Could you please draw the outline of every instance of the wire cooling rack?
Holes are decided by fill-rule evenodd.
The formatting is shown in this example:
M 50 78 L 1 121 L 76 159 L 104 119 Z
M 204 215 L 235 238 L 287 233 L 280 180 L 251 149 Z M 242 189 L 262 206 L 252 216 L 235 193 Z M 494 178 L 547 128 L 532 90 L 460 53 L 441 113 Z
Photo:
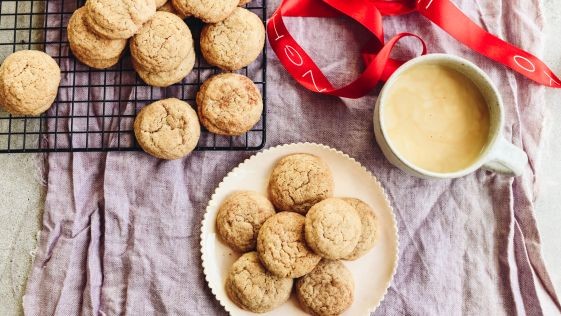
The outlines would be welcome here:
M 201 56 L 198 41 L 202 24 L 192 18 L 186 21 L 193 34 L 197 51 L 197 61 L 193 70 L 182 82 L 167 88 L 157 88 L 146 85 L 134 72 L 128 51 L 118 65 L 106 70 L 91 69 L 74 58 L 68 46 L 66 26 L 72 13 L 86 1 L 80 0 L 38 1 L 20 1 L 0 0 L 0 61 L 14 51 L 29 49 L 45 51 L 58 62 L 62 70 L 62 81 L 57 98 L 52 108 L 41 116 L 35 117 L 14 116 L 0 110 L 0 153 L 106 151 L 128 151 L 139 150 L 133 131 L 133 124 L 137 111 L 145 105 L 164 98 L 176 97 L 195 105 L 195 95 L 203 81 L 214 74 L 219 73 L 218 69 L 207 64 Z M 241 136 L 229 137 L 216 135 L 203 130 L 196 150 L 258 150 L 264 146 L 266 138 L 266 106 L 261 120 L 251 131 Z M 255 62 L 239 72 L 251 78 L 260 90 L 266 105 L 266 56 L 264 52 Z M 245 7 L 265 20 L 266 16 L 266 0 L 254 0 Z

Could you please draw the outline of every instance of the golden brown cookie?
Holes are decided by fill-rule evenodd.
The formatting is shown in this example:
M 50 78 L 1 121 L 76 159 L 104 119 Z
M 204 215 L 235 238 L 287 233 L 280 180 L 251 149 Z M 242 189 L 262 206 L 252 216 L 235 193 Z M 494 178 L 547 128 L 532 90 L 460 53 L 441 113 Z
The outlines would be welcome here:
M 170 0 L 169 0 L 162 6 L 158 8 L 158 11 L 168 12 L 176 15 L 182 19 L 183 20 L 184 20 L 190 15 L 179 11 L 172 5 L 172 1 Z
M 256 246 L 258 232 L 263 224 L 267 219 L 275 214 L 275 209 L 269 200 L 264 196 L 256 192 L 248 191 L 241 191 L 229 195 L 219 208 L 216 220 L 216 226 L 218 234 L 223 241 L 233 249 L 239 252 L 245 252 L 255 250 Z
M 228 135 L 232 136 L 244 134 L 260 121 L 263 110 L 263 104 L 262 97 L 258 88 L 250 79 L 243 75 L 232 73 L 224 73 L 212 77 L 206 80 L 201 87 L 196 98 L 198 109 L 198 114 L 201 122 L 210 132 L 222 135 Z
M 222 0 L 218 1 L 212 0 L 172 0 L 172 4 L 180 13 L 192 15 L 207 23 L 217 23 L 229 17 L 238 4 L 240 0 Z
M 348 255 L 342 258 L 346 260 L 355 260 L 365 254 L 374 247 L 377 237 L 377 218 L 372 208 L 366 203 L 361 200 L 354 198 L 341 198 L 346 202 L 352 206 L 358 213 L 361 220 L 361 226 L 362 226 L 360 238 L 354 250 Z
M 137 66 L 148 72 L 161 72 L 174 70 L 183 62 L 193 50 L 193 41 L 191 32 L 185 22 L 175 15 L 171 13 L 158 11 L 151 20 L 147 22 L 131 40 L 130 44 L 131 54 Z
M 191 152 L 197 145 L 200 135 L 200 127 L 196 113 L 188 103 L 175 98 L 171 98 L 158 101 L 144 107 L 138 114 L 134 123 L 134 131 L 138 143 L 144 151 L 156 157 L 169 160 L 182 158 Z
M 316 204 L 311 208 L 306 215 L 305 226 L 305 235 L 308 246 L 314 250 L 314 252 L 325 258 L 332 259 L 338 259 L 349 255 L 356 247 L 361 235 L 361 221 L 357 211 L 349 204 L 342 199 L 334 198 L 328 198 Z
M 90 31 L 85 22 L 86 9 L 83 6 L 74 12 L 69 21 L 67 29 L 69 45 L 75 57 L 85 64 L 91 67 L 101 69 L 108 68 L 116 64 L 119 60 L 128 42 L 124 39 L 108 39 Z
M 215 24 L 207 24 L 202 30 L 200 43 L 203 56 L 208 63 L 219 67 L 225 70 L 232 71 L 240 69 L 252 63 L 259 55 L 263 50 L 265 38 L 265 31 L 263 23 L 257 15 L 243 8 L 237 7 L 231 15 L 223 21 Z
M 88 0 L 85 5 L 86 10 L 86 23 L 92 31 L 102 36 L 113 39 L 127 39 L 133 36 L 140 28 L 147 21 L 156 13 L 156 5 L 155 0 Z
M 310 207 L 326 198 L 333 196 L 333 190 L 334 184 L 332 175 L 330 170 L 326 163 L 316 156 L 308 154 L 293 154 L 284 157 L 278 161 L 274 167 L 269 180 L 268 192 L 271 200 L 277 209 L 284 211 L 291 211 L 306 214 Z
M 275 276 L 266 270 L 261 263 L 256 252 L 250 252 L 241 256 L 232 266 L 226 279 L 225 285 L 226 293 L 237 306 L 246 310 L 257 313 L 262 313 L 270 311 L 281 305 L 289 299 L 293 284 L 293 279 Z
M 184 61 L 175 69 L 169 71 L 157 72 L 153 72 L 147 71 L 138 66 L 136 62 L 133 59 L 133 65 L 139 76 L 144 82 L 152 86 L 159 87 L 167 87 L 180 82 L 191 72 L 194 66 L 195 62 L 195 52 L 196 51 L 192 50 Z
M 56 98 L 61 78 L 61 69 L 53 58 L 43 52 L 31 50 L 24 50 L 15 52 L 7 57 L 0 67 L 0 104 L 6 111 L 15 115 L 38 115 L 50 108 Z
M 238 6 L 243 6 L 251 2 L 253 0 L 240 0 Z
M 304 235 L 304 225 L 305 219 L 302 215 L 291 212 L 281 212 L 269 218 L 262 226 L 259 232 L 257 240 L 257 251 L 261 261 L 268 271 L 277 276 L 295 278 L 300 277 L 310 272 L 322 258 L 317 255 L 306 245 Z
M 157 9 L 158 9 L 164 6 L 168 1 L 166 0 L 155 0 L 155 4 Z
M 316 267 L 313 271 L 297 280 L 296 285 L 296 292 L 299 302 L 306 311 L 314 315 L 323 316 L 339 315 L 349 307 L 351 306 L 354 299 L 354 281 L 351 273 L 340 261 L 324 259 Z

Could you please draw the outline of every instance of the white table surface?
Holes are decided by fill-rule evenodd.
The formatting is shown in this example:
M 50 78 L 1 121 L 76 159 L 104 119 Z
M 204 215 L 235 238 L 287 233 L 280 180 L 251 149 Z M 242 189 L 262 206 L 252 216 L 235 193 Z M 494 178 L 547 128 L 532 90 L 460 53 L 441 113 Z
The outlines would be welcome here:
M 28 155 L 0 155 L 0 315 L 16 315 L 21 313 L 21 297 L 36 241 L 37 232 L 40 226 L 41 211 L 44 203 L 44 189 L 41 177 L 37 169 L 43 156 L 27 154 Z M 538 170 L 541 183 L 535 211 L 542 239 L 543 255 L 557 290 L 561 292 L 561 240 L 559 233 L 561 224 L 561 90 L 547 89 L 547 104 L 548 112 L 541 160 Z M 545 31 L 547 37 L 546 41 L 544 59 L 557 73 L 561 73 L 561 7 L 558 0 L 542 0 L 547 23 Z

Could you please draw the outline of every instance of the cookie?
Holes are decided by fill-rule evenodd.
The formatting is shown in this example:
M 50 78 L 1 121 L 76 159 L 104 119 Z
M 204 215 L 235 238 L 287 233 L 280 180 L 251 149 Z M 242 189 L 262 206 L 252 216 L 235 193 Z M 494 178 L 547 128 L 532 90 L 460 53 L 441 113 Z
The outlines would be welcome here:
M 54 59 L 45 53 L 39 51 L 29 50 L 22 50 L 9 55 L 4 61 L 0 67 L 0 106 L 10 113 L 16 115 L 38 115 L 50 108 L 56 98 L 61 78 L 61 72 L 60 68 Z
M 229 17 L 239 3 L 239 0 L 222 0 L 218 1 L 212 0 L 172 0 L 173 6 L 180 12 L 184 14 L 190 14 L 207 23 L 217 23 Z
M 184 20 L 190 15 L 179 11 L 172 5 L 172 1 L 170 0 L 165 3 L 165 4 L 158 8 L 158 11 L 168 12 L 176 15 L 182 19 L 183 20 Z
M 157 9 L 158 9 L 164 6 L 168 1 L 169 0 L 155 0 L 155 4 Z
M 198 108 L 198 112 L 201 123 L 211 132 L 216 134 L 233 136 L 245 134 L 249 130 L 260 121 L 263 110 L 263 104 L 262 97 L 258 88 L 250 79 L 243 75 L 232 73 L 224 73 L 212 77 L 204 82 L 199 91 L 196 98 Z
M 354 281 L 351 273 L 340 261 L 323 259 L 315 268 L 313 271 L 297 280 L 295 288 L 297 297 L 303 308 L 309 313 L 315 315 L 324 316 L 338 315 L 351 306 L 354 298 Z
M 266 270 L 260 262 L 256 252 L 250 252 L 241 256 L 232 266 L 226 279 L 225 286 L 226 293 L 235 304 L 241 308 L 256 313 L 262 313 L 270 311 L 281 305 L 289 299 L 292 289 L 294 279 L 275 276 Z
M 246 252 L 255 250 L 256 246 L 258 232 L 263 224 L 267 219 L 275 214 L 275 209 L 269 200 L 264 196 L 256 192 L 248 191 L 242 191 L 234 193 L 227 197 L 220 207 L 217 215 L 216 224 L 217 232 L 221 239 L 233 249 L 239 252 Z
M 253 0 L 240 0 L 238 6 L 242 6 L 247 4 L 251 2 Z
M 201 34 L 201 51 L 206 61 L 211 64 L 228 71 L 232 71 L 240 69 L 250 64 L 259 56 L 263 49 L 265 38 L 265 31 L 263 23 L 257 15 L 243 8 L 237 7 L 231 15 L 223 21 L 215 24 L 209 24 L 204 26 Z
M 182 63 L 193 50 L 193 41 L 191 32 L 185 22 L 172 13 L 159 11 L 154 16 L 151 20 L 147 22 L 131 40 L 130 45 L 131 54 L 138 67 L 148 72 L 161 72 L 174 70 Z
M 319 157 L 308 154 L 293 154 L 284 157 L 277 162 L 272 171 L 269 181 L 268 190 L 270 198 L 276 208 L 282 211 L 291 211 L 306 214 L 310 207 L 326 198 L 333 196 L 333 190 L 334 184 L 332 175 L 328 166 Z
M 305 235 L 306 241 L 310 248 L 316 253 L 325 258 L 332 259 L 338 259 L 349 255 L 356 247 L 361 236 L 361 230 L 362 226 L 360 217 L 355 209 L 349 204 L 341 199 L 335 198 L 328 198 L 314 205 L 309 211 L 306 216 L 305 225 Z
M 145 23 L 155 14 L 156 10 L 155 0 L 121 0 L 117 1 L 111 0 L 88 0 L 85 5 L 86 10 L 86 23 L 91 30 L 99 35 L 112 39 L 127 39 L 133 36 L 141 27 Z
M 281 212 L 269 218 L 262 226 L 258 234 L 257 243 L 257 251 L 261 261 L 268 271 L 277 276 L 295 278 L 300 277 L 310 272 L 322 258 L 317 255 L 306 245 L 304 235 L 304 227 L 305 219 L 302 215 L 291 212 Z
M 197 145 L 200 135 L 200 127 L 196 113 L 188 103 L 175 98 L 171 98 L 158 101 L 144 107 L 138 114 L 134 123 L 134 130 L 137 141 L 141 148 L 148 153 L 156 157 L 169 160 L 182 158 L 191 152 Z
M 372 208 L 364 202 L 355 198 L 341 198 L 356 210 L 361 220 L 361 234 L 357 245 L 350 254 L 342 258 L 346 260 L 355 260 L 365 254 L 374 247 L 377 237 L 377 218 Z
M 159 87 L 167 87 L 180 82 L 191 72 L 194 66 L 195 62 L 195 52 L 196 51 L 192 50 L 184 61 L 175 69 L 169 71 L 157 72 L 153 72 L 147 71 L 138 66 L 136 62 L 133 59 L 133 65 L 140 78 L 146 83 L 152 86 Z
M 75 57 L 85 64 L 93 68 L 103 69 L 108 68 L 116 64 L 119 60 L 128 42 L 124 39 L 109 39 L 100 36 L 95 33 L 91 32 L 85 23 L 86 9 L 83 7 L 75 11 L 71 17 L 68 24 L 67 29 L 69 45 Z

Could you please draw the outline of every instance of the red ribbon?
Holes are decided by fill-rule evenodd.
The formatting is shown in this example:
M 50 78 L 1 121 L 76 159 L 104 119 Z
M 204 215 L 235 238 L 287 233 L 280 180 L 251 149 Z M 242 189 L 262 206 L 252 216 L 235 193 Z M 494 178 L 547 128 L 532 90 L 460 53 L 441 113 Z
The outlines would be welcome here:
M 417 11 L 439 26 L 459 41 L 472 49 L 489 58 L 505 65 L 540 84 L 557 88 L 561 88 L 561 80 L 541 61 L 533 55 L 487 32 L 472 21 L 449 0 L 284 0 L 267 23 L 267 31 L 270 44 L 280 61 L 295 80 L 311 91 L 342 97 L 357 98 L 364 96 L 381 81 L 385 81 L 403 62 L 389 57 L 393 48 L 404 37 L 415 37 L 421 42 L 423 49 L 421 54 L 426 54 L 426 46 L 421 38 L 411 33 L 400 33 L 385 43 L 381 16 L 399 15 Z M 283 21 L 283 17 L 339 17 L 341 16 L 350 17 L 368 30 L 373 36 L 362 49 L 362 56 L 366 65 L 364 72 L 350 84 L 340 88 L 334 88 L 330 82 L 311 58 L 297 43 L 289 33 Z

